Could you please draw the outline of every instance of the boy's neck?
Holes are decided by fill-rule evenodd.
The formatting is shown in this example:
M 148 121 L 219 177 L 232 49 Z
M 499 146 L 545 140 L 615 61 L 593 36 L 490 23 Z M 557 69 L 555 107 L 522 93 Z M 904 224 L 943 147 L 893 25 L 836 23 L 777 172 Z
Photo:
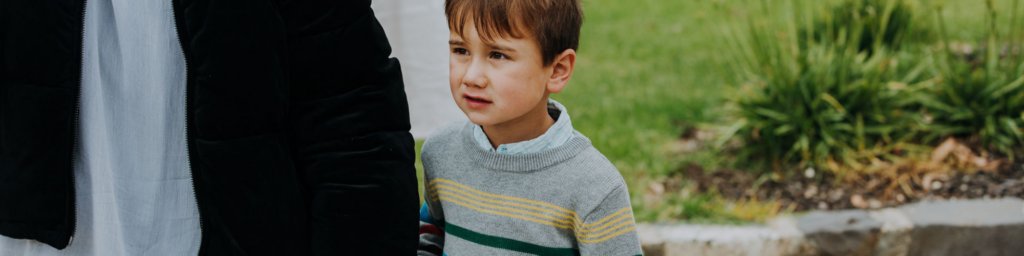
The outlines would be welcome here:
M 531 140 L 541 136 L 552 126 L 554 125 L 555 121 L 548 113 L 547 109 L 548 97 L 544 97 L 540 104 L 529 112 L 517 118 L 504 122 L 492 125 L 481 125 L 483 130 L 490 142 L 492 147 L 496 148 L 501 145 Z

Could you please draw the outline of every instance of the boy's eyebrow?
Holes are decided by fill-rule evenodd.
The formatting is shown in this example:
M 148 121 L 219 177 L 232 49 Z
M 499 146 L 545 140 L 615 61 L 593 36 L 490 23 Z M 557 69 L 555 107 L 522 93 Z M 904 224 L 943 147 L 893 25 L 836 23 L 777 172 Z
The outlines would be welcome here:
M 489 47 L 494 50 L 504 51 L 509 52 L 516 52 L 516 50 L 510 47 L 507 47 L 495 44 L 488 44 L 488 48 Z
M 503 46 L 495 44 L 488 44 L 488 47 L 494 50 L 497 50 L 509 52 L 517 52 L 514 48 Z M 456 40 L 449 40 L 449 45 L 464 46 L 466 45 L 466 43 L 462 41 Z

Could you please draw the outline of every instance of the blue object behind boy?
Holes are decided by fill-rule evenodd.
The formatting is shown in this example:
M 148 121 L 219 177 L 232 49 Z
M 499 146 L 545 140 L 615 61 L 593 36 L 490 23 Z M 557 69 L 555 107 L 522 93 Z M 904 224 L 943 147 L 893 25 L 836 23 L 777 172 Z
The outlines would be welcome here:
M 615 167 L 593 147 L 587 138 L 573 129 L 565 107 L 548 98 L 550 94 L 560 92 L 571 77 L 575 63 L 582 13 L 579 0 L 447 0 L 445 5 L 450 31 L 450 84 L 453 98 L 470 120 L 439 128 L 424 144 L 422 156 L 425 172 L 425 202 L 421 211 L 421 238 L 419 255 L 640 255 L 641 251 L 625 183 Z

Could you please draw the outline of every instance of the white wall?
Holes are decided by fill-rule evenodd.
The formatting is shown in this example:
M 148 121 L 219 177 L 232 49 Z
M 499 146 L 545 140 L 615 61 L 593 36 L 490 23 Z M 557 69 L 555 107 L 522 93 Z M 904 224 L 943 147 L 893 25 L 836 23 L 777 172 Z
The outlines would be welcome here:
M 393 50 L 392 56 L 398 58 L 401 62 L 406 91 L 409 101 L 413 136 L 418 139 L 426 138 L 437 127 L 455 121 L 467 119 L 451 98 L 448 80 L 448 47 L 447 43 L 449 35 L 443 7 L 444 0 L 374 0 L 372 6 L 377 17 L 385 29 Z

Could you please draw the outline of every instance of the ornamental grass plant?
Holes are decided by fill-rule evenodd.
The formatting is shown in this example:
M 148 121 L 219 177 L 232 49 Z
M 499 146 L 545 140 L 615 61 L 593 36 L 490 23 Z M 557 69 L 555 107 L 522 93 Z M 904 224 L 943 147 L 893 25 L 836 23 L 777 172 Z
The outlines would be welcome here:
M 824 1 L 760 0 L 756 11 L 748 12 L 746 25 L 720 27 L 725 31 L 724 50 L 737 53 L 731 64 L 735 75 L 732 79 L 738 86 L 727 96 L 737 119 L 717 142 L 718 147 L 737 139 L 743 143 L 736 153 L 759 167 L 750 168 L 777 178 L 790 175 L 790 170 L 812 167 L 831 171 L 838 178 L 849 176 L 848 171 L 864 169 L 863 164 L 890 156 L 899 149 L 915 149 L 911 143 L 920 130 L 915 111 L 905 111 L 912 102 L 905 99 L 934 82 L 924 71 L 931 61 L 900 51 L 897 42 L 911 34 L 909 11 L 896 11 L 904 0 L 858 1 L 870 7 L 839 9 Z M 877 15 L 866 17 L 861 14 L 865 8 L 879 11 Z M 864 49 L 865 40 L 875 41 Z M 891 21 L 899 21 L 899 26 L 890 25 Z
M 997 153 L 1012 160 L 1020 155 L 1024 140 L 1024 67 L 1024 55 L 1021 50 L 1024 45 L 1024 13 L 1020 1 L 1015 1 L 1007 6 L 998 6 L 991 0 L 985 0 L 988 37 L 978 45 L 951 42 L 946 27 L 948 22 L 940 15 L 936 17 L 936 26 L 940 28 L 942 43 L 933 54 L 935 61 L 930 69 L 941 81 L 917 96 L 925 115 L 925 141 L 932 142 L 951 136 L 961 138 L 984 152 Z M 1008 10 L 1001 13 L 996 10 Z
M 820 40 L 826 37 L 831 40 L 836 40 L 837 33 L 833 30 L 844 27 L 850 29 L 854 26 L 860 26 L 859 41 L 850 42 L 857 44 L 857 50 L 870 52 L 882 45 L 889 49 L 899 49 L 906 43 L 912 43 L 927 42 L 934 39 L 935 35 L 929 26 L 928 13 L 921 11 L 921 2 L 914 0 L 899 0 L 895 1 L 883 0 L 843 0 L 828 9 L 829 15 L 822 15 L 813 21 L 815 38 Z

